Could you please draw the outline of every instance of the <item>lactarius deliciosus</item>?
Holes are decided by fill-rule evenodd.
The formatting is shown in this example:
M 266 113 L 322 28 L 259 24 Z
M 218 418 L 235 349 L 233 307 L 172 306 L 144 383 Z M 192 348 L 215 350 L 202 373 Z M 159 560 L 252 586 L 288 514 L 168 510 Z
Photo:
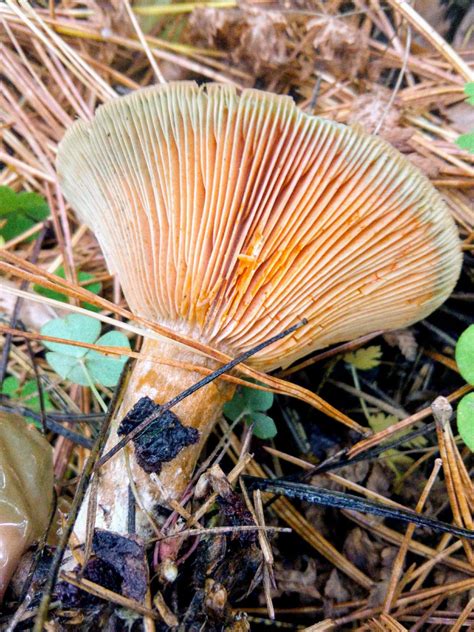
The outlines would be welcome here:
M 21 557 L 34 540 L 39 539 L 45 532 L 49 522 L 53 497 L 53 473 L 52 450 L 49 444 L 34 427 L 26 423 L 21 416 L 0 411 L 0 601 Z
M 233 87 L 185 82 L 144 89 L 101 106 L 91 123 L 75 122 L 60 145 L 57 164 L 62 189 L 78 216 L 92 228 L 102 248 L 111 271 L 117 275 L 132 312 L 234 357 L 305 318 L 308 324 L 255 355 L 248 364 L 267 372 L 319 348 L 378 330 L 396 329 L 414 323 L 436 309 L 452 291 L 460 270 L 461 254 L 456 227 L 442 199 L 424 176 L 388 144 L 357 129 L 305 114 L 289 98 L 247 89 L 239 96 Z M 128 448 L 130 466 L 143 507 L 150 512 L 183 492 L 205 439 L 233 388 L 218 380 L 173 408 L 183 424 L 199 430 L 200 440 L 150 476 L 138 465 L 133 448 Z M 117 443 L 117 427 L 136 402 L 146 396 L 162 404 L 198 380 L 202 374 L 160 363 L 160 359 L 213 367 L 202 355 L 169 342 L 146 339 L 141 350 L 145 359 L 136 362 L 106 448 Z M 97 520 L 100 526 L 124 533 L 127 527 L 127 472 L 124 449 L 104 466 L 99 482 Z

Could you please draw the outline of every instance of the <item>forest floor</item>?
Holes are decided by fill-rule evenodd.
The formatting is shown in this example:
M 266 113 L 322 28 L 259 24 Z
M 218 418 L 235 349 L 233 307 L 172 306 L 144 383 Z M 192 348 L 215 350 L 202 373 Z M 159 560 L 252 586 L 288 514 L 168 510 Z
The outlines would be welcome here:
M 33 548 L 24 558 L 4 599 L 0 629 L 33 630 L 33 621 L 49 630 L 220 630 L 467 630 L 474 626 L 474 556 L 470 540 L 421 525 L 412 530 L 402 511 L 417 511 L 445 523 L 472 529 L 472 454 L 457 433 L 455 410 L 459 401 L 471 388 L 460 375 L 454 359 L 455 342 L 472 321 L 474 297 L 474 157 L 454 141 L 474 128 L 474 108 L 466 102 L 465 84 L 474 81 L 473 11 L 468 2 L 416 2 L 416 11 L 400 0 L 237 2 L 231 0 L 173 3 L 136 3 L 130 8 L 129 0 L 34 2 L 8 0 L 0 5 L 2 59 L 0 185 L 16 192 L 36 192 L 43 200 L 15 226 L 0 215 L 0 271 L 1 378 L 3 383 L 0 411 L 14 411 L 45 430 L 53 449 L 58 512 L 40 557 Z M 61 313 L 48 297 L 77 304 L 78 286 L 92 291 L 99 301 L 93 314 L 115 316 L 104 299 L 127 307 L 92 233 L 78 221 L 59 191 L 54 165 L 57 145 L 73 119 L 90 117 L 98 103 L 161 80 L 215 81 L 291 95 L 304 111 L 340 122 L 359 125 L 391 143 L 425 174 L 441 194 L 457 223 L 464 254 L 463 272 L 451 298 L 432 315 L 408 329 L 371 336 L 311 357 L 280 373 L 279 377 L 313 392 L 368 431 L 367 438 L 304 401 L 278 394 L 267 412 L 279 431 L 271 440 L 251 436 L 250 426 L 222 419 L 211 436 L 202 461 L 214 453 L 220 460 L 207 462 L 207 486 L 219 503 L 197 494 L 167 519 L 168 535 L 186 527 L 186 516 L 201 515 L 199 530 L 182 537 L 173 563 L 178 577 L 168 582 L 157 545 L 151 548 L 143 569 L 130 552 L 127 563 L 113 571 L 120 581 L 110 584 L 110 550 L 124 543 L 95 539 L 91 558 L 104 562 L 86 577 L 80 573 L 61 574 L 51 591 L 49 611 L 41 611 L 40 598 L 58 550 L 67 555 L 74 543 L 60 541 L 75 517 L 74 497 L 87 478 L 87 463 L 104 414 L 91 389 L 61 378 L 49 367 L 39 332 L 44 323 Z M 337 493 L 322 499 L 303 489 L 296 500 L 251 494 L 252 479 L 246 479 L 251 502 L 238 483 L 240 474 L 284 479 L 282 484 L 307 483 L 331 492 L 344 492 L 377 504 L 383 515 L 353 510 L 355 500 L 345 497 L 336 508 Z M 145 577 L 148 584 L 145 605 L 139 604 L 127 587 Z M 441 395 L 451 403 L 454 414 L 433 413 L 432 404 Z M 100 398 L 110 407 L 113 389 L 99 385 Z M 59 273 L 64 277 L 48 288 L 45 273 Z M 269 530 L 245 531 L 255 521 Z

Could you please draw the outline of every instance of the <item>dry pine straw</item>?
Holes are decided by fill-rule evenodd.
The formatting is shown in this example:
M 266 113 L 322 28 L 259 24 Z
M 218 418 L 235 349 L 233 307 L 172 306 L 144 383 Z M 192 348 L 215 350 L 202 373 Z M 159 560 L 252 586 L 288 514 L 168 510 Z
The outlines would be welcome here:
M 39 226 L 6 244 L 1 269 L 13 279 L 47 283 L 53 278 L 44 276 L 63 264 L 67 280 L 61 285 L 74 306 L 83 294 L 77 284 L 77 270 L 86 269 L 104 284 L 104 295 L 119 307 L 101 301 L 103 315 L 129 319 L 118 288 L 106 271 L 98 246 L 85 227 L 77 224 L 59 191 L 54 168 L 56 146 L 66 129 L 77 116 L 89 119 L 97 105 L 126 90 L 169 79 L 196 77 L 234 84 L 239 88 L 254 84 L 279 93 L 292 93 L 302 108 L 338 121 L 358 123 L 391 141 L 423 170 L 443 195 L 458 224 L 466 253 L 472 253 L 474 230 L 472 195 L 474 187 L 474 158 L 452 144 L 461 130 L 457 110 L 463 99 L 463 82 L 473 79 L 473 55 L 467 47 L 453 50 L 407 2 L 389 0 L 390 10 L 380 2 L 356 2 L 350 15 L 340 15 L 341 2 L 271 5 L 249 3 L 245 9 L 200 9 L 190 14 L 187 5 L 174 5 L 178 14 L 144 18 L 142 30 L 127 1 L 112 1 L 113 10 L 104 11 L 99 3 L 61 2 L 43 9 L 8 0 L 0 6 L 2 56 L 4 81 L 0 95 L 2 117 L 0 159 L 5 165 L 0 174 L 0 184 L 19 190 L 36 190 L 49 201 L 54 246 L 40 250 L 37 264 L 29 265 L 35 244 L 26 240 Z M 409 527 L 402 534 L 370 518 L 355 514 L 346 516 L 373 536 L 393 545 L 398 555 L 384 593 L 374 606 L 369 600 L 374 581 L 324 536 L 302 511 L 283 498 L 274 503 L 268 515 L 254 498 L 257 523 L 263 525 L 269 516 L 277 517 L 278 524 L 291 526 L 310 546 L 361 589 L 360 597 L 334 608 L 333 617 L 306 629 L 332 629 L 352 624 L 367 630 L 421 629 L 420 624 L 465 629 L 472 620 L 472 599 L 457 600 L 455 610 L 444 597 L 467 594 L 474 589 L 470 544 L 444 536 L 426 544 Z M 473 492 L 463 456 L 446 425 L 439 421 L 437 440 L 449 501 L 456 523 L 471 527 Z M 37 367 L 57 406 L 71 413 L 88 413 L 95 407 L 87 390 L 57 381 L 41 359 Z M 54 437 L 55 471 L 57 478 L 82 472 L 87 452 L 61 437 Z M 233 484 L 241 471 L 259 475 L 267 474 L 227 426 L 221 430 L 228 440 L 228 455 L 238 463 L 227 478 Z M 300 397 L 342 422 L 348 417 L 299 387 L 273 379 L 267 384 L 272 390 Z M 10 351 L 7 372 L 21 378 L 33 376 L 33 367 L 24 342 L 17 337 Z M 247 609 L 254 616 L 266 616 L 273 611 L 270 588 L 272 554 L 264 534 L 260 538 L 266 561 L 266 607 Z M 300 613 L 302 621 L 323 620 L 320 604 L 293 608 L 291 616 Z M 157 611 L 151 605 L 124 604 L 144 615 L 147 629 L 152 630 Z M 397 423 L 396 431 L 431 416 L 429 405 Z M 437 567 L 462 573 L 437 586 L 431 579 Z M 352 446 L 352 455 L 379 443 L 392 429 Z M 191 523 L 202 521 L 210 500 L 192 517 L 180 506 L 175 507 Z M 421 509 L 440 467 L 437 461 L 417 507 Z M 395 501 L 359 485 L 358 492 L 385 502 Z M 101 587 L 85 585 L 116 603 L 123 603 L 124 597 L 104 593 Z M 162 618 L 175 616 L 159 600 L 155 604 Z M 338 484 L 354 490 L 354 481 L 337 475 Z M 416 563 L 404 568 L 403 560 L 408 553 L 415 554 Z M 460 386 L 448 398 L 455 402 L 467 388 Z M 275 618 L 285 620 L 283 602 L 275 611 Z M 295 457 L 280 452 L 280 464 Z M 70 503 L 72 488 L 64 489 L 64 499 Z M 235 28 L 245 46 L 232 39 Z M 434 364 L 450 358 L 431 355 Z M 412 466 L 415 473 L 426 454 Z M 33 320 L 30 331 L 38 331 L 39 325 Z M 41 348 L 32 335 L 33 349 Z M 38 312 L 48 308 L 40 302 Z

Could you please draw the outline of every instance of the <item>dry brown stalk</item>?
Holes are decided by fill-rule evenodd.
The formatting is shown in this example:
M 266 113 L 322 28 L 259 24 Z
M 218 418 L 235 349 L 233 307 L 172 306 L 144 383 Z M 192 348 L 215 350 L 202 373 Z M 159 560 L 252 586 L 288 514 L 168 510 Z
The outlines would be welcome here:
M 462 547 L 462 543 L 457 543 L 448 549 L 440 552 L 424 544 L 412 539 L 409 545 L 409 550 L 418 555 L 428 558 L 425 569 L 428 565 L 431 567 L 440 562 L 452 568 L 468 574 L 473 574 L 473 569 L 470 563 L 450 556 L 450 554 L 455 552 Z M 344 512 L 347 517 L 357 524 L 366 528 L 378 535 L 388 542 L 398 545 L 401 545 L 403 541 L 403 535 L 396 531 L 379 523 L 370 517 L 348 512 Z
M 410 524 L 407 528 L 402 542 L 393 565 L 390 580 L 387 589 L 383 608 L 386 615 L 390 612 L 393 604 L 396 600 L 402 589 L 402 582 L 400 582 L 403 566 L 409 546 L 411 540 L 415 530 L 415 525 Z M 433 469 L 416 506 L 415 512 L 421 513 L 434 483 L 437 477 L 442 464 L 442 460 L 436 459 Z
M 75 575 L 65 572 L 61 572 L 61 578 L 67 582 L 95 596 L 112 602 L 120 606 L 131 610 L 153 619 L 159 618 L 158 613 L 144 606 L 135 600 L 125 597 L 89 580 L 85 578 L 79 580 Z
M 472 512 L 473 484 L 466 470 L 453 436 L 449 421 L 452 414 L 452 408 L 446 398 L 438 397 L 433 403 L 432 407 L 437 426 L 436 426 L 439 448 L 444 470 L 446 484 L 455 524 L 464 525 L 471 529 L 473 528 Z M 474 556 L 470 542 L 463 541 L 464 548 L 469 562 L 474 565 Z
M 302 515 L 286 498 L 279 498 L 272 505 L 272 510 L 307 542 L 312 546 L 323 556 L 336 566 L 341 572 L 347 575 L 364 588 L 368 589 L 374 584 L 370 578 L 351 563 L 321 534 Z M 247 467 L 247 472 L 254 476 L 265 477 L 265 473 L 261 466 L 254 462 L 250 462 Z M 240 442 L 233 432 L 231 435 L 231 444 L 234 454 L 238 454 Z
M 451 629 L 451 632 L 459 632 L 465 624 L 470 615 L 474 608 L 474 598 L 471 598 L 459 616 L 459 617 L 454 625 Z
M 416 11 L 406 0 L 387 0 L 389 4 L 408 20 L 446 59 L 452 68 L 467 81 L 474 81 L 474 72 L 454 50 Z

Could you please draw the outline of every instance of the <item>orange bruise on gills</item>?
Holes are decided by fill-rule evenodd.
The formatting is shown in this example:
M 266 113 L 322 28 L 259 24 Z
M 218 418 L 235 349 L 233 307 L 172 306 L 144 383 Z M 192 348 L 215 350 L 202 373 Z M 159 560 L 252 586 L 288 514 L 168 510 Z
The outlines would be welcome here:
M 307 324 L 259 352 L 248 363 L 264 372 L 288 365 L 314 350 L 380 330 L 389 330 L 407 326 L 427 316 L 449 296 L 462 267 L 460 243 L 454 221 L 437 191 L 414 166 L 386 142 L 354 128 L 303 113 L 290 98 L 253 90 L 236 91 L 232 86 L 181 82 L 142 89 L 99 107 L 92 122 L 75 122 L 59 146 L 57 165 L 62 190 L 76 213 L 95 233 L 111 272 L 117 276 L 132 312 L 234 357 L 305 319 Z M 99 483 L 97 525 L 125 533 L 129 474 L 135 479 L 141 510 L 138 531 L 148 532 L 146 513 L 182 494 L 203 444 L 233 387 L 220 380 L 184 400 L 175 411 L 183 423 L 200 429 L 201 441 L 187 448 L 159 474 L 145 474 L 136 463 L 133 446 L 121 451 L 103 467 Z M 142 350 L 147 359 L 136 362 L 122 404 L 113 422 L 107 449 L 116 444 L 119 421 L 141 397 L 148 396 L 161 404 L 200 378 L 198 374 L 160 364 L 160 359 L 172 359 L 213 368 L 217 366 L 200 354 L 168 341 L 146 340 Z M 76 530 L 83 536 L 85 520 L 83 515 Z

